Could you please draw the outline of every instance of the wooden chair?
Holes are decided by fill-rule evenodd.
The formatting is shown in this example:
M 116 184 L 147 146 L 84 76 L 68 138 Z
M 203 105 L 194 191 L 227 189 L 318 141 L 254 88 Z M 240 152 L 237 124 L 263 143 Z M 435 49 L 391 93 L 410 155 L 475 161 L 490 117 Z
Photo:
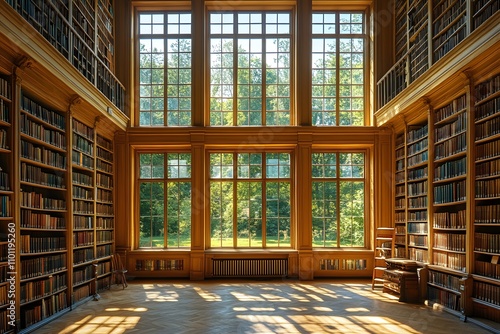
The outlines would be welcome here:
M 118 284 L 122 284 L 123 289 L 128 286 L 125 275 L 127 272 L 127 270 L 122 263 L 120 255 L 117 253 L 113 255 L 112 256 L 112 282 L 114 279 L 114 281 L 118 286 Z

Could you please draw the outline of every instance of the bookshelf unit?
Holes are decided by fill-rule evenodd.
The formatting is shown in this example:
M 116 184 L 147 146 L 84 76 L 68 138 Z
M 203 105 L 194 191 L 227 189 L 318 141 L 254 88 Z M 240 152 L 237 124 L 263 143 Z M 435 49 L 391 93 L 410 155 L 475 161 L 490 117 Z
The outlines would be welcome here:
M 8 236 L 9 228 L 15 225 L 13 208 L 14 196 L 12 175 L 13 167 L 12 137 L 13 129 L 13 117 L 12 86 L 10 77 L 0 76 L 0 231 L 1 235 L 0 242 L 0 328 L 1 333 L 13 332 L 7 322 L 7 308 L 9 304 L 8 293 L 9 284 L 7 280 L 9 269 L 8 252 L 9 240 Z
M 406 181 L 407 185 L 407 226 L 408 248 L 408 258 L 419 262 L 428 263 L 428 249 L 429 245 L 428 226 L 428 165 L 429 155 L 428 151 L 429 139 L 429 131 L 427 119 L 425 122 L 408 126 L 406 144 L 407 177 Z
M 467 104 L 467 95 L 463 94 L 444 106 L 435 109 L 434 120 L 433 192 L 432 247 L 432 257 L 431 262 L 435 265 L 466 273 L 466 191 L 467 159 L 467 117 L 468 113 Z
M 73 214 L 73 304 L 88 297 L 94 293 L 94 271 L 93 262 L 95 257 L 94 208 L 94 196 L 95 192 L 94 175 L 94 129 L 88 126 L 74 118 L 71 118 L 72 128 L 72 190 Z
M 459 43 L 467 36 L 467 22 L 468 18 L 467 11 L 467 0 L 435 0 L 432 4 L 432 39 L 433 63 L 439 60 Z
M 474 91 L 475 101 L 474 105 L 475 183 L 475 190 L 473 228 L 474 249 L 473 254 L 473 276 L 474 280 L 473 299 L 475 313 L 479 316 L 500 322 L 500 228 L 500 167 L 500 74 L 496 74 L 491 79 L 477 84 Z
M 395 168 L 396 172 L 395 179 L 395 220 L 394 224 L 395 228 L 394 247 L 394 257 L 399 258 L 406 258 L 407 256 L 406 242 L 407 234 L 407 228 L 406 224 L 407 220 L 406 211 L 406 149 L 405 132 L 397 134 L 395 140 Z
M 68 291 L 68 251 L 70 243 L 67 239 L 67 200 L 66 127 L 66 119 L 62 113 L 43 106 L 23 92 L 21 96 L 19 121 L 21 154 L 20 161 L 20 227 L 18 237 L 18 246 L 20 254 L 20 267 L 18 271 L 20 278 L 20 295 L 18 300 L 20 307 L 20 328 L 25 329 L 68 309 L 70 293 Z
M 114 165 L 113 142 L 97 133 L 96 138 L 96 234 L 96 247 L 97 269 L 97 289 L 100 290 L 107 288 L 112 284 L 111 279 L 111 258 L 114 248 L 114 199 L 113 195 L 114 179 Z
M 397 60 L 402 59 L 406 54 L 408 47 L 408 37 L 407 33 L 408 27 L 407 1 L 408 0 L 397 0 L 395 3 L 395 55 Z
M 473 23 L 472 24 L 472 29 L 476 29 L 500 9 L 500 3 L 496 0 L 473 0 L 472 3 L 473 12 L 472 19 Z
M 410 82 L 412 82 L 422 75 L 429 67 L 428 41 L 429 37 L 428 22 L 428 2 L 423 0 L 414 0 L 409 2 L 408 19 L 409 57 L 409 70 Z
M 113 0 L 97 0 L 98 3 L 97 8 L 97 48 L 97 56 L 104 64 L 108 68 L 113 72 L 114 70 L 114 21 L 114 13 Z

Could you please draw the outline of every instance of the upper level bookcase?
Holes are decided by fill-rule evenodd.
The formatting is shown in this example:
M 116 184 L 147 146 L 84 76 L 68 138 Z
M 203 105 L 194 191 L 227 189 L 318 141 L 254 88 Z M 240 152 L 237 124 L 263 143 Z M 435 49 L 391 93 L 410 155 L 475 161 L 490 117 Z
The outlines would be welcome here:
M 114 52 L 114 19 L 113 0 L 41 0 L 37 1 L 7 0 L 8 4 L 15 10 L 37 31 L 51 44 L 86 78 L 95 86 L 116 106 L 123 112 L 125 108 L 124 88 L 114 74 L 115 65 Z
M 381 77 L 377 84 L 377 110 L 384 106 L 470 35 L 476 29 L 498 12 L 500 6 L 498 0 L 435 0 L 431 1 L 415 0 L 398 0 L 393 2 L 395 15 L 394 30 L 395 39 L 393 47 L 395 58 L 395 63 L 387 73 Z

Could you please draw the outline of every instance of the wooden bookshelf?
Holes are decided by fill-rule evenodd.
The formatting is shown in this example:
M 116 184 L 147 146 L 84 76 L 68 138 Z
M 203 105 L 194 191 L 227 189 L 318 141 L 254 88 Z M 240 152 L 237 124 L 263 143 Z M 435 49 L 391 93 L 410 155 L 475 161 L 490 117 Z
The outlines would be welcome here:
M 474 288 L 473 292 L 474 308 L 479 316 L 500 322 L 500 206 L 499 202 L 500 198 L 500 74 L 495 74 L 491 79 L 478 83 L 474 90 L 475 101 L 474 108 L 475 179 L 475 191 L 473 227 L 474 244 L 473 257 L 473 266 Z
M 98 3 L 97 8 L 97 19 L 96 17 L 97 25 L 97 54 L 99 59 L 113 72 L 114 72 L 114 23 L 114 11 L 113 0 L 97 0 Z
M 429 60 L 428 47 L 429 31 L 427 26 L 428 24 L 428 2 L 423 0 L 415 0 L 409 2 L 408 19 L 409 52 L 409 70 L 410 82 L 412 82 L 422 75 L 430 67 Z
M 396 59 L 402 59 L 406 54 L 408 50 L 408 33 L 407 35 L 408 26 L 407 1 L 408 0 L 397 0 L 395 3 L 395 55 Z
M 97 133 L 96 138 L 96 232 L 96 238 L 97 252 L 96 257 L 98 261 L 97 266 L 97 289 L 99 290 L 110 287 L 111 283 L 111 258 L 114 248 L 114 229 L 115 225 L 114 218 L 114 163 L 113 142 Z
M 473 0 L 472 3 L 473 14 L 472 15 L 472 22 L 473 20 L 472 28 L 475 29 L 477 28 L 492 16 L 498 11 L 500 10 L 500 3 L 496 0 Z
M 9 286 L 7 278 L 11 276 L 6 273 L 11 271 L 9 267 L 8 252 L 9 240 L 8 236 L 9 228 L 15 224 L 14 219 L 14 187 L 12 174 L 14 166 L 13 163 L 14 158 L 12 137 L 13 139 L 13 94 L 11 77 L 5 76 L 0 76 L 0 232 L 2 236 L 0 240 L 0 314 L 1 318 L 0 323 L 0 332 L 5 333 L 14 333 L 14 328 L 7 323 L 7 308 L 9 304 L 8 291 Z
M 94 129 L 75 118 L 71 118 L 72 128 L 72 191 L 73 215 L 73 304 L 88 297 L 94 293 L 94 270 L 93 263 L 95 256 L 95 197 L 95 161 L 94 154 L 95 150 L 94 133 Z
M 396 135 L 395 140 L 395 174 L 395 210 L 394 214 L 395 220 L 394 225 L 395 229 L 394 246 L 394 250 L 395 252 L 394 257 L 401 258 L 406 258 L 407 256 L 406 241 L 407 233 L 406 197 L 406 137 L 405 132 Z
M 49 108 L 39 103 L 22 91 L 19 120 L 21 156 L 20 161 L 20 231 L 18 235 L 17 247 L 20 254 L 20 267 L 18 271 L 20 278 L 20 295 L 18 301 L 20 306 L 21 329 L 30 327 L 68 308 L 70 303 L 68 289 L 68 273 L 67 206 L 67 202 L 66 130 L 66 120 L 63 113 Z
M 432 24 L 432 35 L 433 63 L 439 60 L 459 43 L 467 36 L 467 0 L 435 0 L 432 4 L 432 15 L 433 19 Z

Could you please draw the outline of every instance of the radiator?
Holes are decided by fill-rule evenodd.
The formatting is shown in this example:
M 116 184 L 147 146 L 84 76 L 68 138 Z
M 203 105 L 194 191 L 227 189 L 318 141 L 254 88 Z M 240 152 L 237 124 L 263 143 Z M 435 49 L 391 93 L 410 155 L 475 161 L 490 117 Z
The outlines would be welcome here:
M 212 261 L 212 276 L 215 277 L 282 277 L 288 275 L 288 258 L 268 259 L 213 259 Z

